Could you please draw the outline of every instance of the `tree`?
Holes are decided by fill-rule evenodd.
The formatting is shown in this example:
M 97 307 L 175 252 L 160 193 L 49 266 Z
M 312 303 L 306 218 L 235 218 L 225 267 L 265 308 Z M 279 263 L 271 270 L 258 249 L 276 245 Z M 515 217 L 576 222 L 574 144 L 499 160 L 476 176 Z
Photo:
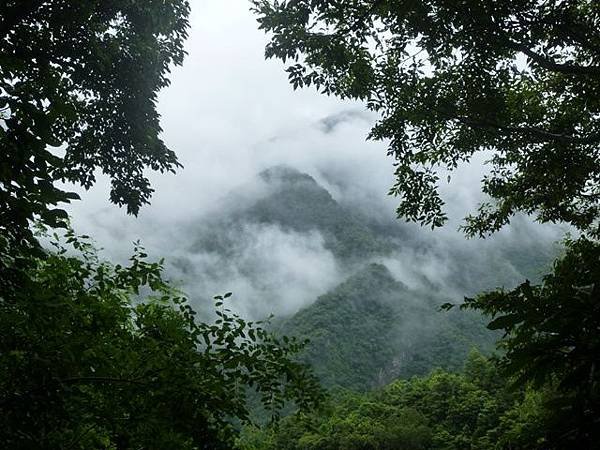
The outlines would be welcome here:
M 334 450 L 359 449 L 365 450 L 404 449 L 455 450 L 471 449 L 484 450 L 549 448 L 543 434 L 547 431 L 537 392 L 521 389 L 512 392 L 507 389 L 506 381 L 492 363 L 479 355 L 473 354 L 469 363 L 469 375 L 436 370 L 427 376 L 397 380 L 380 390 L 362 394 L 344 392 L 332 398 L 328 407 L 309 414 L 301 413 L 288 416 L 274 427 L 261 430 L 247 429 L 240 436 L 240 449 Z M 488 374 L 494 378 L 494 383 L 487 383 Z
M 506 351 L 501 364 L 508 374 L 553 392 L 555 430 L 545 448 L 589 448 L 596 442 L 600 407 L 598 400 L 598 294 L 600 245 L 600 3 L 590 0 L 461 1 L 433 0 L 418 1 L 358 0 L 349 2 L 317 0 L 252 0 L 261 28 L 272 35 L 265 54 L 288 62 L 287 72 L 294 88 L 313 85 L 323 93 L 363 101 L 382 117 L 370 132 L 370 138 L 390 141 L 388 153 L 394 158 L 396 181 L 390 192 L 400 197 L 398 216 L 434 227 L 442 226 L 446 217 L 438 190 L 441 177 L 484 151 L 490 172 L 482 179 L 482 190 L 489 198 L 462 226 L 468 235 L 484 236 L 503 227 L 518 212 L 535 215 L 540 222 L 561 222 L 573 225 L 583 237 L 567 243 L 567 252 L 539 287 L 526 282 L 513 291 L 494 291 L 467 301 L 465 306 L 483 311 L 495 318 L 488 327 L 506 331 L 502 344 Z
M 92 448 L 201 449 L 231 448 L 236 433 L 235 422 L 249 423 L 250 419 L 246 396 L 249 388 L 258 391 L 265 407 L 276 417 L 286 401 L 293 401 L 302 409 L 310 409 L 320 400 L 322 393 L 315 378 L 293 358 L 303 345 L 300 341 L 275 338 L 258 323 L 246 322 L 223 306 L 230 294 L 216 297 L 217 321 L 209 324 L 195 321 L 194 312 L 185 298 L 162 279 L 162 262 L 149 262 L 142 248 L 137 248 L 127 267 L 116 266 L 99 259 L 90 242 L 67 232 L 68 247 L 55 242 L 55 250 L 31 262 L 20 288 L 3 294 L 0 303 L 0 442 L 7 448 L 55 448 L 86 449 Z M 11 264 L 12 254 L 0 253 L 6 264 Z
M 517 384 L 531 382 L 538 388 L 548 385 L 555 387 L 559 394 L 553 400 L 552 409 L 555 413 L 551 442 L 559 448 L 592 448 L 600 439 L 600 335 L 600 243 L 584 239 L 567 242 L 568 250 L 564 256 L 555 263 L 553 272 L 544 277 L 542 284 L 535 286 L 527 281 L 511 291 L 494 291 L 467 300 L 461 307 L 480 310 L 494 318 L 488 328 L 504 330 L 505 334 L 500 344 L 504 352 L 499 365 L 514 378 Z
M 384 0 L 327 1 L 323 0 L 252 0 L 261 28 L 272 35 L 265 55 L 283 60 L 294 88 L 313 85 L 323 93 L 362 100 L 382 117 L 370 133 L 370 138 L 389 141 L 389 153 L 394 159 L 396 182 L 389 193 L 399 196 L 398 216 L 434 227 L 440 226 L 447 220 L 438 190 L 441 175 L 472 159 L 477 152 L 485 152 L 491 165 L 481 187 L 491 200 L 482 204 L 476 214 L 467 217 L 465 229 L 469 235 L 482 235 L 502 228 L 516 212 L 534 213 L 541 222 L 566 222 L 596 237 L 600 236 L 599 208 L 600 188 L 600 5 L 594 0 L 554 1 L 462 1 L 432 0 L 415 2 Z
M 183 42 L 187 35 L 189 7 L 187 0 L 93 0 L 89 1 L 67 0 L 7 0 L 0 5 L 0 200 L 0 231 L 10 230 L 19 238 L 32 238 L 28 223 L 36 218 L 51 226 L 63 223 L 67 213 L 54 206 L 78 198 L 77 194 L 65 191 L 57 182 L 68 181 L 89 188 L 94 184 L 97 169 L 110 176 L 112 183 L 110 198 L 113 203 L 126 206 L 129 213 L 136 214 L 140 206 L 147 203 L 152 191 L 143 170 L 172 171 L 179 166 L 175 154 L 167 148 L 160 138 L 159 116 L 156 110 L 157 91 L 168 85 L 167 75 L 172 65 L 181 65 L 184 55 Z

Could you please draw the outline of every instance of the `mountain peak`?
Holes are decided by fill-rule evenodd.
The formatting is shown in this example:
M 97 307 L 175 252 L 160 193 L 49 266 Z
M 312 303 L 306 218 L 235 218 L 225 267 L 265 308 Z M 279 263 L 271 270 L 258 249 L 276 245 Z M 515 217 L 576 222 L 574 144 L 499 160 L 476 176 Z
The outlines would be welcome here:
M 276 165 L 259 172 L 259 177 L 267 183 L 280 182 L 288 183 L 303 182 L 308 182 L 316 185 L 317 184 L 313 177 L 290 166 L 286 165 Z
M 259 177 L 272 189 L 269 195 L 256 201 L 246 212 L 246 218 L 261 223 L 275 223 L 285 228 L 301 232 L 316 230 L 322 235 L 325 241 L 325 247 L 342 260 L 349 260 L 353 258 L 363 258 L 370 255 L 385 254 L 388 248 L 369 228 L 362 218 L 355 215 L 336 201 L 327 190 L 311 176 L 287 165 L 278 165 L 267 169 L 259 173 Z
M 372 296 L 371 290 L 381 293 L 394 291 L 399 292 L 409 290 L 404 284 L 396 280 L 385 265 L 378 263 L 369 263 L 356 272 L 348 279 L 343 283 L 346 287 L 362 296 Z

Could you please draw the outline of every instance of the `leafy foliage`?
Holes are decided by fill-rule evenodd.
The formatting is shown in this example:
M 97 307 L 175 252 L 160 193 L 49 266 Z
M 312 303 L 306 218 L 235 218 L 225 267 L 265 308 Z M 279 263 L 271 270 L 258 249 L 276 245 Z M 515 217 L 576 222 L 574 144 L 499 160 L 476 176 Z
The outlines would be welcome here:
M 600 243 L 582 238 L 575 241 L 567 241 L 568 250 L 562 258 L 556 261 L 553 272 L 545 277 L 540 285 L 532 285 L 528 280 L 512 291 L 493 291 L 466 301 L 462 308 L 478 309 L 493 317 L 489 328 L 504 331 L 504 337 L 500 343 L 505 352 L 500 362 L 502 368 L 521 382 L 532 382 L 539 386 L 556 383 L 563 396 L 556 401 L 556 425 L 554 441 L 566 446 L 585 448 L 598 442 L 600 425 L 600 338 L 598 334 L 600 327 Z
M 30 237 L 28 222 L 37 217 L 48 225 L 55 226 L 65 221 L 66 213 L 55 205 L 78 198 L 57 185 L 57 181 L 70 181 L 88 188 L 94 183 L 96 168 L 110 176 L 112 181 L 111 202 L 127 206 L 128 212 L 136 214 L 142 204 L 147 203 L 152 190 L 143 170 L 173 171 L 179 164 L 174 153 L 167 148 L 160 138 L 159 116 L 156 110 L 157 91 L 168 85 L 167 74 L 173 64 L 181 64 L 184 56 L 183 42 L 187 34 L 189 7 L 187 0 L 100 1 L 54 0 L 9 1 L 0 4 L 0 211 L 0 228 Z
M 543 407 L 543 394 L 527 389 L 511 392 L 491 363 L 474 351 L 466 365 L 464 374 L 454 374 L 438 370 L 425 377 L 396 381 L 381 390 L 366 394 L 341 393 L 329 407 L 318 413 L 293 415 L 283 420 L 278 427 L 267 430 L 245 429 L 239 444 L 241 449 L 264 450 L 268 449 L 289 450 L 371 450 L 400 449 L 456 450 L 473 449 L 482 450 L 547 448 L 545 413 Z
M 280 340 L 266 331 L 261 323 L 247 322 L 223 307 L 230 294 L 216 297 L 216 321 L 212 323 L 197 322 L 187 300 L 162 279 L 162 262 L 150 262 L 139 245 L 126 268 L 101 261 L 90 243 L 69 232 L 65 235 L 69 248 L 55 242 L 55 249 L 43 258 L 28 258 L 28 264 L 19 268 L 23 275 L 18 289 L 3 291 L 0 301 L 0 441 L 9 448 L 186 448 L 230 448 L 236 421 L 248 422 L 247 388 L 257 390 L 264 405 L 275 418 L 286 400 L 294 401 L 301 409 L 314 407 L 323 395 L 315 379 L 293 356 L 304 343 L 285 337 Z M 13 260 L 14 249 L 3 246 L 0 254 L 8 266 Z
M 365 101 L 370 109 L 382 115 L 369 137 L 389 142 L 389 154 L 394 157 L 396 182 L 389 192 L 400 197 L 398 216 L 437 228 L 447 219 L 438 190 L 441 178 L 461 164 L 470 161 L 477 152 L 488 152 L 492 170 L 482 181 L 482 190 L 494 200 L 481 206 L 477 214 L 467 218 L 466 231 L 473 235 L 499 230 L 518 211 L 536 215 L 541 222 L 565 221 L 596 236 L 600 235 L 599 211 L 600 77 L 600 6 L 593 0 L 559 1 L 477 1 L 452 2 L 441 0 L 410 2 L 387 0 L 328 1 L 324 0 L 253 0 L 260 27 L 271 35 L 265 56 L 281 59 L 287 66 L 290 81 L 295 88 L 313 85 L 323 93 Z

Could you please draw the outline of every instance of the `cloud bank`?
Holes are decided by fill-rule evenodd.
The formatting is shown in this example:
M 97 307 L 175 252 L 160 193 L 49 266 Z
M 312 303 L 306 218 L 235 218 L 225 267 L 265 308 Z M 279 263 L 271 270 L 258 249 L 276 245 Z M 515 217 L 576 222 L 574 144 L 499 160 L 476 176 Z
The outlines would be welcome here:
M 366 137 L 376 118 L 360 104 L 326 97 L 311 90 L 293 91 L 279 62 L 263 60 L 266 38 L 259 30 L 245 0 L 192 0 L 191 34 L 186 46 L 189 54 L 182 68 L 174 69 L 171 86 L 160 94 L 159 105 L 166 144 L 177 153 L 184 168 L 175 175 L 149 174 L 156 194 L 136 219 L 126 215 L 124 210 L 108 203 L 108 181 L 100 175 L 98 184 L 69 208 L 77 232 L 93 235 L 108 257 L 119 261 L 127 259 L 134 240 L 141 239 L 153 257 L 166 257 L 170 275 L 181 283 L 200 306 L 212 295 L 228 290 L 236 292 L 236 308 L 254 318 L 270 312 L 289 315 L 348 276 L 323 244 L 323 237 L 317 232 L 300 233 L 273 226 L 250 224 L 237 232 L 232 258 L 203 248 L 194 248 L 195 234 L 216 215 L 227 214 L 244 205 L 228 201 L 228 192 L 245 191 L 248 202 L 260 195 L 262 187 L 255 181 L 257 172 L 274 165 L 285 164 L 311 174 L 340 204 L 357 211 L 382 230 L 394 223 L 395 200 L 386 195 L 393 182 L 393 163 L 386 155 L 386 142 L 366 142 Z M 460 219 L 480 202 L 479 182 L 485 171 L 484 156 L 455 173 L 452 184 L 442 187 L 451 220 L 446 228 L 432 232 L 408 224 L 394 237 L 401 249 L 383 260 L 398 279 L 413 288 L 440 279 L 452 295 L 462 295 L 456 273 L 467 279 L 481 276 L 470 268 L 507 257 L 500 250 L 514 240 L 543 245 L 560 237 L 561 229 L 531 225 L 529 220 L 519 219 L 517 227 L 502 232 L 487 242 L 467 241 L 456 229 Z M 506 263 L 506 274 L 512 268 Z

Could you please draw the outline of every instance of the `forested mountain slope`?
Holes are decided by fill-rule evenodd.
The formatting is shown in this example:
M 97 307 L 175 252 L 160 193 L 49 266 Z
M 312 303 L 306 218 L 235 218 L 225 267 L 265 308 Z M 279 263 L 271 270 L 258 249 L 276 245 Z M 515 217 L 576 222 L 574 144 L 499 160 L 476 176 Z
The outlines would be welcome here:
M 395 378 L 427 374 L 432 368 L 439 367 L 454 371 L 461 368 L 470 349 L 475 346 L 487 352 L 492 348 L 496 335 L 485 328 L 482 318 L 476 314 L 439 312 L 441 300 L 410 289 L 394 279 L 384 265 L 370 264 L 282 324 L 281 329 L 283 334 L 309 338 L 310 342 L 302 357 L 313 366 L 316 372 L 326 386 L 340 386 L 363 391 L 384 384 Z
M 325 385 L 365 390 L 382 385 L 396 378 L 423 375 L 437 367 L 449 370 L 460 369 L 470 349 L 475 346 L 485 353 L 491 351 L 496 335 L 485 328 L 483 318 L 474 313 L 454 311 L 444 313 L 438 309 L 444 303 L 461 301 L 463 296 L 501 285 L 510 286 L 535 275 L 552 258 L 553 250 L 546 237 L 532 235 L 526 225 L 511 228 L 510 235 L 493 240 L 464 242 L 462 238 L 455 240 L 416 229 L 395 220 L 387 221 L 367 215 L 358 203 L 354 208 L 339 201 L 310 175 L 288 166 L 276 166 L 259 173 L 255 179 L 228 194 L 224 199 L 221 213 L 191 225 L 192 243 L 188 258 L 178 260 L 185 279 L 195 281 L 194 289 L 209 296 L 213 285 L 225 286 L 236 293 L 234 308 L 246 308 L 243 312 L 256 320 L 275 312 L 276 318 L 273 327 L 283 333 L 310 339 L 302 358 L 312 364 Z
M 260 172 L 252 184 L 261 184 L 262 190 L 248 189 L 256 192 L 254 196 L 248 196 L 243 187 L 231 193 L 225 201 L 230 207 L 228 212 L 207 222 L 206 229 L 201 229 L 195 246 L 198 250 L 214 249 L 223 253 L 245 243 L 239 238 L 244 228 L 251 224 L 262 225 L 275 225 L 285 231 L 304 233 L 316 231 L 323 237 L 325 247 L 340 261 L 357 260 L 388 253 L 390 249 L 385 239 L 375 234 L 358 213 L 342 206 L 333 198 L 329 192 L 317 183 L 313 177 L 288 166 L 276 166 Z M 231 233 L 234 229 L 239 234 Z

